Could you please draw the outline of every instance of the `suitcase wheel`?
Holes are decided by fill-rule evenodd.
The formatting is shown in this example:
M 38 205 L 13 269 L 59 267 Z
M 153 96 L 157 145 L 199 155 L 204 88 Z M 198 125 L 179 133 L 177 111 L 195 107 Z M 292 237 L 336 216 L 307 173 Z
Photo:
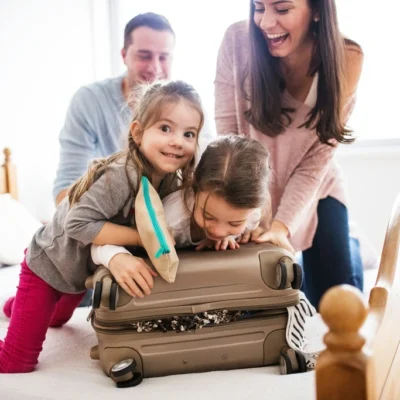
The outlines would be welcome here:
M 280 290 L 286 289 L 288 274 L 287 268 L 285 262 L 281 261 L 279 261 L 276 267 L 276 287 Z
M 100 307 L 102 292 L 102 287 L 103 285 L 101 281 L 97 281 L 95 285 L 95 288 L 93 294 L 93 300 L 92 305 L 93 309 L 97 309 Z
M 303 272 L 302 268 L 299 264 L 295 263 L 293 263 L 293 271 L 294 277 L 292 282 L 291 283 L 292 288 L 295 289 L 300 289 L 302 284 L 303 278 Z
M 129 358 L 121 361 L 116 364 L 111 368 L 110 375 L 112 379 L 116 382 L 118 388 L 122 388 L 133 387 L 138 385 L 142 382 L 143 378 L 143 374 L 133 371 L 136 367 L 136 362 L 133 358 Z
M 306 361 L 304 356 L 302 353 L 290 348 L 284 348 L 281 352 L 279 364 L 280 368 L 280 372 L 282 375 L 298 373 L 302 373 L 307 371 Z
M 111 286 L 109 300 L 109 306 L 110 310 L 116 310 L 117 305 L 118 301 L 118 284 L 115 282 L 113 282 Z

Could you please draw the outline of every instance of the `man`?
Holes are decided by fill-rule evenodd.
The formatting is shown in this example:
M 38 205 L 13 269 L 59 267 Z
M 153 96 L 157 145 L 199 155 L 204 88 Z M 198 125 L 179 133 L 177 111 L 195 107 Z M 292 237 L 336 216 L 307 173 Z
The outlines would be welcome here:
M 86 172 L 90 160 L 97 157 L 104 157 L 122 149 L 122 134 L 127 132 L 129 122 L 131 114 L 126 102 L 130 90 L 139 83 L 151 82 L 157 79 L 170 79 L 172 59 L 175 41 L 174 31 L 166 18 L 154 13 L 146 13 L 137 15 L 127 23 L 124 33 L 124 46 L 121 51 L 122 58 L 127 68 L 126 74 L 117 78 L 113 78 L 82 87 L 76 92 L 70 104 L 63 129 L 60 134 L 60 159 L 56 177 L 53 188 L 53 194 L 57 206 L 66 195 L 69 186 L 78 178 Z

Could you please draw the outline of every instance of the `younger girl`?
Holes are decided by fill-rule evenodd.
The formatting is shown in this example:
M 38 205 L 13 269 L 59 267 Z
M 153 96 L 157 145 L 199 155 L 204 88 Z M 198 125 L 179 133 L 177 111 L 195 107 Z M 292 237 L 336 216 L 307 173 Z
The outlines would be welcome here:
M 255 140 L 234 136 L 224 136 L 210 143 L 202 155 L 194 175 L 193 183 L 191 187 L 171 194 L 163 199 L 166 221 L 177 247 L 185 247 L 196 245 L 198 250 L 212 246 L 219 250 L 224 250 L 228 247 L 234 249 L 239 247 L 235 239 L 247 230 L 252 231 L 257 227 L 261 217 L 261 208 L 270 203 L 268 187 L 269 167 L 267 150 Z M 102 264 L 109 267 L 115 277 L 119 268 L 135 262 L 135 258 L 126 249 L 115 246 L 92 246 L 92 259 L 97 264 Z M 143 293 L 136 285 L 132 295 L 143 297 Z M 122 288 L 126 290 L 123 283 Z
M 139 245 L 140 240 L 137 230 L 133 229 L 135 225 L 133 207 L 139 180 L 142 175 L 146 176 L 162 196 L 171 191 L 179 182 L 184 188 L 194 168 L 194 155 L 204 119 L 199 97 L 190 85 L 180 81 L 166 83 L 154 83 L 147 88 L 134 106 L 128 149 L 104 159 L 96 161 L 90 170 L 71 187 L 68 198 L 59 205 L 52 221 L 37 231 L 27 251 L 22 267 L 17 295 L 6 302 L 2 311 L 11 318 L 5 342 L 0 342 L 0 373 L 19 373 L 32 371 L 37 363 L 39 354 L 49 326 L 60 326 L 67 322 L 84 295 L 86 278 L 94 273 L 95 266 L 90 261 L 90 244 Z M 155 273 L 148 269 L 143 260 L 137 259 L 135 270 L 126 268 L 123 274 L 146 287 L 151 287 Z

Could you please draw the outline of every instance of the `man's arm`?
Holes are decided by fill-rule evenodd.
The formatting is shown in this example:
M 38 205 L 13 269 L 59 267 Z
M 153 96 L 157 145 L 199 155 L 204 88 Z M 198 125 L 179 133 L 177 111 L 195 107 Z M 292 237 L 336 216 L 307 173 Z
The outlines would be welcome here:
M 98 133 L 94 128 L 93 123 L 96 118 L 103 118 L 98 113 L 97 101 L 92 91 L 85 87 L 81 87 L 75 94 L 72 99 L 68 109 L 64 126 L 61 131 L 59 136 L 60 148 L 60 155 L 58 168 L 55 181 L 53 187 L 53 196 L 57 206 L 66 195 L 69 187 L 73 183 L 86 172 L 89 161 L 96 156 L 96 146 Z

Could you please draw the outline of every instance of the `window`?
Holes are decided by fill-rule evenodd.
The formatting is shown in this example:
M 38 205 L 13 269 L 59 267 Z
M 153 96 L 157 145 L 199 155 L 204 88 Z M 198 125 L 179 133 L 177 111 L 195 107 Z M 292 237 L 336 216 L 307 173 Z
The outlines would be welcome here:
M 340 28 L 343 34 L 361 45 L 364 55 L 364 64 L 357 94 L 357 103 L 349 124 L 361 140 L 374 139 L 378 140 L 385 139 L 400 139 L 400 133 L 399 124 L 397 120 L 399 105 L 400 82 L 398 75 L 400 64 L 397 54 L 398 43 L 397 39 L 398 17 L 400 9 L 399 3 L 394 0 L 389 0 L 383 4 L 358 0 L 336 0 L 339 18 Z

